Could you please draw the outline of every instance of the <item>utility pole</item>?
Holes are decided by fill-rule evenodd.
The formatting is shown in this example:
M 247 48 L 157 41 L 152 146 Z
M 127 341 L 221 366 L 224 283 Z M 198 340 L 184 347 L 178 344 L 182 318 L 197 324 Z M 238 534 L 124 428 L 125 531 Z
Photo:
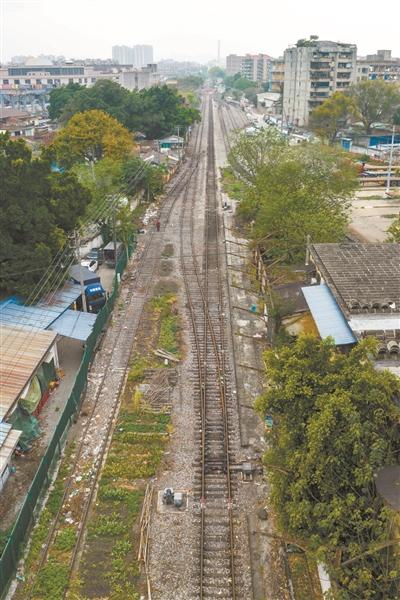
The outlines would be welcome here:
M 77 263 L 79 266 L 80 286 L 82 302 L 82 307 L 84 312 L 87 312 L 87 303 L 86 299 L 85 292 L 83 277 L 83 268 L 85 268 L 81 265 L 80 258 L 80 244 L 79 233 L 76 228 L 74 233 L 75 237 L 75 252 Z
M 310 248 L 311 238 L 310 234 L 307 234 L 306 249 L 306 254 L 305 265 L 308 266 L 310 262 Z
M 392 134 L 390 151 L 388 169 L 387 179 L 386 194 L 390 194 L 391 174 L 393 159 L 394 142 L 395 134 L 395 126 L 393 123 Z
M 115 276 L 117 277 L 117 251 L 116 230 L 116 204 L 114 196 L 113 198 L 112 221 L 113 225 L 113 236 L 114 250 L 115 270 Z

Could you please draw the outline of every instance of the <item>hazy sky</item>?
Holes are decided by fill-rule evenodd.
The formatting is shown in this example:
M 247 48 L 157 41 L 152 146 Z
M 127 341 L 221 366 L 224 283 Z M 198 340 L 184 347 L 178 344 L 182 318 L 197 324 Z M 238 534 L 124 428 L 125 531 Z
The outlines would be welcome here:
M 266 53 L 278 57 L 288 45 L 316 33 L 321 39 L 357 43 L 359 55 L 373 53 L 378 49 L 392 49 L 394 56 L 400 56 L 400 0 L 390 0 L 380 3 L 375 0 L 282 0 L 278 1 L 256 0 L 250 1 L 222 0 L 99 0 L 1 0 L 1 60 L 8 60 L 14 55 L 62 54 L 69 58 L 111 57 L 111 46 L 117 44 L 149 43 L 154 45 L 155 59 L 170 58 L 206 61 L 217 57 L 217 40 L 221 39 L 221 56 L 231 53 Z

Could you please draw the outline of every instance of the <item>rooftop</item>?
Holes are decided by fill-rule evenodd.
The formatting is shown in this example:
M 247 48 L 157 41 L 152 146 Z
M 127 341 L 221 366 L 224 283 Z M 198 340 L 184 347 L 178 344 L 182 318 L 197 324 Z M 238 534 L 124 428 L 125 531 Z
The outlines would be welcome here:
M 8 413 L 52 346 L 57 336 L 56 332 L 10 326 L 0 323 L 0 420 Z
M 329 286 L 338 303 L 347 317 L 351 314 L 400 313 L 400 243 L 346 243 L 340 244 L 330 243 L 328 244 L 314 244 L 310 247 L 312 259 L 324 280 Z
M 332 294 L 328 286 L 323 284 L 304 287 L 302 289 L 304 296 L 316 325 L 321 338 L 324 339 L 331 336 L 334 340 L 336 345 L 342 345 L 353 344 L 357 341 Z

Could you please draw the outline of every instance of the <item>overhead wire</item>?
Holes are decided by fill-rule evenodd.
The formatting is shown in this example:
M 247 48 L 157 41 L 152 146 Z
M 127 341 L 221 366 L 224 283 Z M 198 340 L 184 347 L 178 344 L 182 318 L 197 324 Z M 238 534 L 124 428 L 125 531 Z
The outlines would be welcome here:
M 7 381 L 15 370 L 17 359 L 22 353 L 20 350 L 25 346 L 30 337 L 36 334 L 35 325 L 29 324 L 29 331 L 14 355 L 16 359 L 11 363 L 11 368 L 3 377 L 3 381 Z M 62 270 L 56 282 L 52 282 L 52 287 L 54 287 L 54 291 L 49 300 L 51 302 L 58 290 L 58 288 L 75 259 L 74 256 L 69 264 Z M 126 193 L 126 191 L 136 180 L 143 172 L 147 165 L 143 163 L 134 174 L 129 177 L 123 189 L 119 193 Z M 48 283 L 43 283 L 43 276 L 39 283 L 40 287 L 33 297 L 36 300 L 43 291 L 45 285 L 50 282 L 52 275 L 44 280 Z M 104 212 L 98 211 L 97 219 L 101 217 L 106 217 L 114 210 L 115 206 L 104 206 Z M 11 336 L 13 331 L 20 330 L 22 318 L 18 324 L 8 328 L 10 330 L 8 335 L 2 337 L 2 343 Z M 70 251 L 69 244 L 58 258 L 57 262 L 51 269 L 53 274 L 55 271 L 55 267 L 59 265 L 65 253 Z M 47 322 L 47 319 L 44 315 L 41 319 L 37 319 L 32 322 L 39 323 Z M 114 205 L 118 200 L 118 196 L 115 196 L 115 200 Z M 25 317 L 27 321 L 31 322 L 31 318 Z M 107 200 L 107 196 L 101 201 L 103 202 Z M 81 224 L 80 229 L 83 229 Z M 33 302 L 31 297 L 30 301 Z

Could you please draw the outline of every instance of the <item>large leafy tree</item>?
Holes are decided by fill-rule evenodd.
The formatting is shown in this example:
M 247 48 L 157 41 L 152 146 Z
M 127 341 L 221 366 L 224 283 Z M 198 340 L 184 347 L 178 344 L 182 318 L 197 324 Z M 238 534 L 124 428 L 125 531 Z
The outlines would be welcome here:
M 252 136 L 240 135 L 230 154 L 231 167 L 243 184 L 238 211 L 243 220 L 251 225 L 250 235 L 258 241 L 266 240 L 265 245 L 266 254 L 273 258 L 279 257 L 288 262 L 295 262 L 304 258 L 307 235 L 315 242 L 322 241 L 337 241 L 343 238 L 348 220 L 349 200 L 357 184 L 356 170 L 346 154 L 321 144 L 306 144 L 299 146 L 290 146 L 280 137 L 275 128 L 269 128 Z
M 326 100 L 312 112 L 310 120 L 310 128 L 320 137 L 332 143 L 335 141 L 338 133 L 342 127 L 346 126 L 348 119 L 352 116 L 354 116 L 356 111 L 353 98 L 341 92 L 335 92 L 331 97 Z
M 65 105 L 61 115 L 61 120 L 65 123 L 76 113 L 97 109 L 107 113 L 119 121 L 126 126 L 127 115 L 125 106 L 131 93 L 115 82 L 108 80 L 96 81 L 95 86 L 81 88 L 78 93 L 74 94 L 71 98 Z
M 379 551 L 379 546 L 396 536 L 391 525 L 394 515 L 377 494 L 373 477 L 380 467 L 396 463 L 400 447 L 399 431 L 400 411 L 395 402 L 400 393 L 399 380 L 388 372 L 376 372 L 370 358 L 376 347 L 374 339 L 363 341 L 347 355 L 338 353 L 332 341 L 321 341 L 311 336 L 302 336 L 295 344 L 265 353 L 264 357 L 268 383 L 266 391 L 255 403 L 261 415 L 272 414 L 274 422 L 270 448 L 264 457 L 272 486 L 272 501 L 278 513 L 280 526 L 288 536 L 301 540 L 309 550 L 326 563 L 340 599 L 361 598 L 366 599 L 395 598 L 400 570 L 391 546 Z
M 11 141 L 7 135 L 0 135 L 0 177 L 1 181 L 0 214 L 0 289 L 27 295 L 40 280 L 55 255 L 66 243 L 68 234 L 75 226 L 79 218 L 83 215 L 90 200 L 90 194 L 78 181 L 73 173 L 52 173 L 50 161 L 33 159 L 30 152 L 23 140 Z
M 378 79 L 379 80 L 369 80 L 361 81 L 351 87 L 350 94 L 354 101 L 358 115 L 362 122 L 368 135 L 371 131 L 371 127 L 373 123 L 382 122 L 392 122 L 394 116 L 400 105 L 400 92 L 395 84 Z
M 65 106 L 74 95 L 80 90 L 86 89 L 78 83 L 69 83 L 68 85 L 57 88 L 52 89 L 50 93 L 49 117 L 54 120 L 60 118 L 62 112 Z
M 118 121 L 110 115 L 99 110 L 90 110 L 85 112 L 75 114 L 58 134 L 53 142 L 52 147 L 60 164 L 70 166 L 76 163 L 86 161 L 96 161 L 106 158 L 118 160 L 127 156 L 133 151 L 134 145 L 132 134 Z
M 61 120 L 66 123 L 77 113 L 97 109 L 111 115 L 131 131 L 141 131 L 149 138 L 154 139 L 175 132 L 178 126 L 182 134 L 194 121 L 200 120 L 200 115 L 197 109 L 187 105 L 184 98 L 175 91 L 165 86 L 156 86 L 138 91 L 130 92 L 114 82 L 105 80 L 98 82 L 90 88 L 84 88 L 76 92 L 65 105 L 61 115 Z

